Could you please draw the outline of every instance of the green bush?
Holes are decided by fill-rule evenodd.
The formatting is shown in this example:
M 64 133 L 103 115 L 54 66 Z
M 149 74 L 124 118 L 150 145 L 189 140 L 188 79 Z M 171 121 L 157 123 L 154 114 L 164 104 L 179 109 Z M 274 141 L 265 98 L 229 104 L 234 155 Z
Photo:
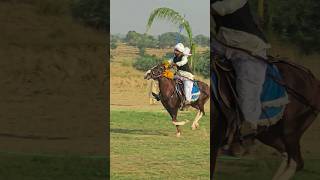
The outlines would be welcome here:
M 151 55 L 153 56 L 149 55 L 143 55 L 136 59 L 136 60 L 133 65 L 136 69 L 143 71 L 146 71 L 155 66 L 161 63 L 162 61 L 161 59 L 156 57 L 157 56 Z
M 173 58 L 174 54 L 173 51 L 171 52 L 167 52 L 163 57 L 163 59 L 168 60 L 172 58 Z
M 36 12 L 39 14 L 44 15 L 49 15 L 58 16 L 67 14 L 70 10 L 70 1 L 68 0 L 54 0 L 56 1 L 48 0 L 43 0 L 39 1 L 35 1 Z
M 72 14 L 74 18 L 81 21 L 85 24 L 93 27 L 99 29 L 107 30 L 107 26 L 109 23 L 109 14 L 108 1 L 104 0 L 73 0 L 72 3 L 71 7 L 72 11 Z
M 195 55 L 193 60 L 194 64 L 194 73 L 200 74 L 204 76 L 206 78 L 210 77 L 210 54 L 209 50 L 201 54 L 197 54 Z
M 110 45 L 111 50 L 112 49 L 116 49 L 117 48 L 117 44 L 115 42 L 111 42 Z
M 116 49 L 117 48 L 117 44 L 118 40 L 113 38 L 111 38 L 110 43 L 110 48 L 112 49 Z

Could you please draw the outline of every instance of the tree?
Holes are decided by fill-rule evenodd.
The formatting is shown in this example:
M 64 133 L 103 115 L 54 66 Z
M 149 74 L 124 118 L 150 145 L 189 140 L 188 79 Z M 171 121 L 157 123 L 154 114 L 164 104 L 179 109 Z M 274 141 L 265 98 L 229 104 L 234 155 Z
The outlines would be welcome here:
M 179 36 L 180 36 L 180 39 L 181 43 L 185 44 L 185 46 L 188 42 L 189 44 L 187 37 L 176 32 L 166 32 L 168 33 L 164 33 L 160 35 L 159 35 L 158 39 L 159 43 L 159 47 L 162 48 L 173 47 L 176 43 L 176 37 Z
M 145 34 L 141 34 L 134 31 L 129 31 L 126 36 L 125 40 L 129 45 L 138 47 L 140 51 L 140 54 L 144 54 L 144 49 L 147 48 L 154 48 L 158 47 L 158 40 L 154 37 L 150 35 Z
M 320 29 L 319 31 L 320 23 L 320 15 L 319 11 L 320 7 L 320 1 L 316 0 L 307 0 L 303 1 L 297 0 L 292 0 L 288 1 L 284 1 L 272 2 L 277 4 L 273 6 L 272 30 L 278 34 L 283 40 L 287 40 L 294 43 L 299 46 L 303 53 L 307 53 L 316 52 L 320 50 Z
M 110 48 L 112 49 L 116 49 L 117 47 L 117 42 L 115 41 L 110 41 Z
M 181 26 L 185 29 L 188 35 L 189 40 L 189 44 L 191 47 L 191 51 L 194 56 L 195 54 L 195 45 L 193 42 L 193 38 L 191 26 L 190 26 L 188 21 L 182 16 L 177 12 L 169 8 L 163 7 L 161 8 L 155 9 L 151 14 L 148 20 L 147 25 L 147 31 L 150 29 L 155 19 L 163 19 L 168 20 L 174 24 Z M 191 56 L 191 68 L 193 65 L 193 56 Z
M 134 31 L 129 31 L 126 36 L 125 40 L 129 45 L 136 46 L 138 41 L 140 40 L 140 34 Z
M 79 20 L 80 20 L 87 25 L 92 26 L 98 29 L 108 30 L 107 29 L 107 27 L 109 23 L 109 19 L 108 15 L 109 15 L 108 1 L 104 0 L 73 0 L 71 5 L 72 13 L 73 17 Z
M 260 24 L 269 35 L 276 35 L 276 37 L 283 41 L 287 41 L 287 43 L 292 43 L 298 46 L 302 53 L 309 53 L 316 52 L 320 50 L 320 29 L 319 31 L 320 23 L 320 13 L 318 12 L 320 8 L 320 0 L 303 0 L 305 1 L 297 0 L 251 0 L 250 3 L 252 7 L 252 12 L 258 17 Z
M 195 43 L 201 46 L 208 46 L 210 45 L 210 41 L 209 37 L 207 37 L 203 35 L 198 35 L 193 38 Z

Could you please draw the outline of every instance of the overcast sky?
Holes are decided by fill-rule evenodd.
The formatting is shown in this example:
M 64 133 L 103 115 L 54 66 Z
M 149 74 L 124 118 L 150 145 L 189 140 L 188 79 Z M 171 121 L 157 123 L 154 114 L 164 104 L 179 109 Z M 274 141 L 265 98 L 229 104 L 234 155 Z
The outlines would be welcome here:
M 209 0 L 110 0 L 110 26 L 111 34 L 127 34 L 128 30 L 133 30 L 140 33 L 145 33 L 147 21 L 152 11 L 157 8 L 163 7 L 167 7 L 172 9 L 176 11 L 185 16 L 185 17 L 189 22 L 191 26 L 194 35 L 202 34 L 208 36 L 210 31 Z M 150 29 L 149 34 L 153 35 L 157 35 L 161 34 L 165 32 L 177 32 L 179 27 L 167 21 L 160 20 L 156 20 Z M 186 34 L 184 30 L 182 34 Z

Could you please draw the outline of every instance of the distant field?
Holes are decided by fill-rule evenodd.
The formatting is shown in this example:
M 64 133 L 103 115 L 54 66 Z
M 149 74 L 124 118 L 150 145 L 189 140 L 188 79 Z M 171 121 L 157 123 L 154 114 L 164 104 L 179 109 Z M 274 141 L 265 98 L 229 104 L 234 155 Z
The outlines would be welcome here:
M 163 112 L 144 112 L 115 110 L 117 111 L 111 111 L 111 132 L 110 136 L 111 140 L 111 179 L 121 180 L 166 179 L 178 180 L 179 179 L 201 179 L 205 180 L 209 179 L 209 129 L 209 113 L 200 120 L 200 129 L 192 132 L 190 123 L 182 127 L 182 137 L 178 138 L 175 135 L 175 128 L 172 124 L 168 114 Z M 187 119 L 191 120 L 195 117 L 195 112 L 191 112 L 181 114 L 180 119 Z

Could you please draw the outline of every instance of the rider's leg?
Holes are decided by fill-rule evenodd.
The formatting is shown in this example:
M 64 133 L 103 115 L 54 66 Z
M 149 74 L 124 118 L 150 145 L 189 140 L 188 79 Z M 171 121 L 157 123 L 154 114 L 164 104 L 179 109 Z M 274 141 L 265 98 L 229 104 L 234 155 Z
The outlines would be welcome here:
M 192 95 L 191 90 L 192 92 L 193 82 L 194 81 L 189 80 L 185 80 L 184 83 L 184 90 L 186 98 L 186 104 L 190 103 L 191 101 Z
M 233 53 L 233 57 L 231 60 L 234 67 L 237 78 L 236 81 L 236 87 L 239 98 L 239 104 L 244 116 L 245 120 L 250 123 L 253 129 L 257 129 L 257 122 L 261 114 L 262 110 L 260 98 L 263 88 L 263 84 L 265 79 L 265 75 L 267 66 L 267 63 L 261 60 L 259 60 L 245 53 L 241 52 Z

